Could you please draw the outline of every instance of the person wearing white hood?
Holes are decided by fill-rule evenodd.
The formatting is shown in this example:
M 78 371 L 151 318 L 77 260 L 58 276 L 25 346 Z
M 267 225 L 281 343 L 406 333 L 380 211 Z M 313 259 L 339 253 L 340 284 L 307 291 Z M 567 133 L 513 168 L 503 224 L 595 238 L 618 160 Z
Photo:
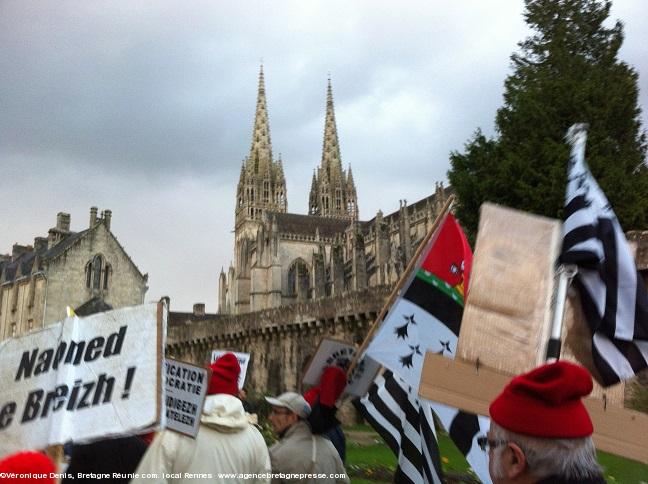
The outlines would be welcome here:
M 240 368 L 238 361 L 232 353 L 226 353 L 210 366 L 212 375 L 201 418 L 200 428 L 196 439 L 168 430 L 164 430 L 156 436 L 136 470 L 137 477 L 130 483 L 188 484 L 193 483 L 269 483 L 271 470 L 270 458 L 264 439 L 255 426 L 249 423 L 241 401 L 235 395 L 239 394 L 237 384 Z M 158 477 L 150 478 L 151 473 Z

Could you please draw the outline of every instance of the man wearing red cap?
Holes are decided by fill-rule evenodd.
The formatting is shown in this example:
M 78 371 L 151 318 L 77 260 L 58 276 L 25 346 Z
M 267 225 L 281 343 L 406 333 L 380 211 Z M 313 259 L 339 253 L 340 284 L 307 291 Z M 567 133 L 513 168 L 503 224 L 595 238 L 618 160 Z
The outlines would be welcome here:
M 604 484 L 591 436 L 593 432 L 592 422 L 582 401 L 592 390 L 592 379 L 587 370 L 577 365 L 562 361 L 544 365 L 528 373 L 515 377 L 490 406 L 491 425 L 488 436 L 479 439 L 480 446 L 489 452 L 489 470 L 494 484 Z
M 262 435 L 248 420 L 241 401 L 237 398 L 240 367 L 237 359 L 233 353 L 226 353 L 210 366 L 212 374 L 202 414 L 199 432 L 195 439 L 169 430 L 162 431 L 155 439 L 144 456 L 136 472 L 140 477 L 133 479 L 132 483 L 168 483 L 181 484 L 203 482 L 228 484 L 239 483 L 269 483 L 271 469 L 269 453 Z M 157 478 L 150 478 L 151 474 L 157 475 Z M 212 475 L 208 478 L 200 476 Z

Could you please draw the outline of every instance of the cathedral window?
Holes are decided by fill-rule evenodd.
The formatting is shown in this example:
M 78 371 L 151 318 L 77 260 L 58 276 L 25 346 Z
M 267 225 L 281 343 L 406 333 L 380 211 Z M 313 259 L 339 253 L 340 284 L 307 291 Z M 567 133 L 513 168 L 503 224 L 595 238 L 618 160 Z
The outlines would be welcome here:
M 269 185 L 270 185 L 268 181 L 264 181 L 263 188 L 263 198 L 264 202 L 268 202 L 269 200 Z
M 347 206 L 347 212 L 350 214 L 354 214 L 355 212 L 355 201 L 353 200 L 349 200 Z
M 338 211 L 342 209 L 342 204 L 341 191 L 340 189 L 336 189 L 336 207 L 335 207 Z
M 296 259 L 290 266 L 288 272 L 288 295 L 300 299 L 306 299 L 310 297 L 310 275 L 308 267 L 306 263 L 303 259 Z

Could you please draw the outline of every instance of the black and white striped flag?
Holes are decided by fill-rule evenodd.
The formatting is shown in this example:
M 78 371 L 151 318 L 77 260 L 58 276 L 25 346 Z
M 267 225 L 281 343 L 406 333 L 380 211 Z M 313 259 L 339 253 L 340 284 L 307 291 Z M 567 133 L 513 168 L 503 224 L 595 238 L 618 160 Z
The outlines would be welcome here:
M 377 377 L 364 398 L 353 401 L 357 409 L 379 434 L 398 458 L 398 464 L 393 482 L 420 484 L 442 483 L 442 472 L 439 457 L 439 452 L 432 414 L 429 404 L 419 400 L 410 385 L 387 369 L 383 374 Z
M 477 438 L 486 436 L 490 426 L 490 419 L 484 416 L 480 416 L 462 411 L 452 407 L 435 402 L 430 402 L 430 406 L 441 422 L 454 444 L 461 452 L 469 463 L 471 468 L 483 484 L 491 484 L 490 474 L 488 468 L 488 453 L 480 448 L 477 442 Z
M 477 438 L 487 435 L 490 424 L 490 418 L 464 412 L 442 404 L 418 399 L 409 384 L 387 369 L 383 374 L 377 377 L 364 398 L 353 401 L 356 408 L 385 441 L 398 458 L 398 465 L 393 482 L 404 483 L 433 483 L 442 482 L 442 472 L 439 460 L 439 452 L 432 412 L 436 413 L 451 439 L 462 453 L 483 484 L 491 484 L 488 468 L 488 454 L 477 445 Z
M 584 313 L 593 335 L 592 348 L 594 361 L 606 386 L 631 378 L 639 371 L 648 367 L 648 293 L 638 273 L 626 239 L 619 223 L 607 199 L 591 174 L 584 158 L 586 138 L 586 125 L 578 124 L 571 127 L 567 135 L 571 146 L 571 156 L 569 164 L 564 227 L 564 235 L 561 262 L 576 264 L 579 269 L 575 281 L 579 289 Z

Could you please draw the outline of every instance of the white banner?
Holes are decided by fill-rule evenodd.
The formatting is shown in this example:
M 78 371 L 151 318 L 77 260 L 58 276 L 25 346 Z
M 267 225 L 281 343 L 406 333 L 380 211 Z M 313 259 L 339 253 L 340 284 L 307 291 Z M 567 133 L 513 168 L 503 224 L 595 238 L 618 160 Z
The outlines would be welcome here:
M 238 380 L 238 387 L 239 389 L 243 388 L 249 364 L 250 360 L 250 353 L 235 352 L 226 350 L 212 350 L 211 363 L 213 363 L 220 357 L 227 353 L 231 353 L 235 355 L 239 363 L 241 369 L 240 374 Z
M 6 340 L 0 343 L 0 455 L 26 449 L 42 449 L 49 445 L 60 444 L 69 440 L 80 441 L 134 432 L 149 428 L 159 422 L 162 395 L 161 382 L 161 358 L 163 353 L 166 310 L 154 303 L 97 314 L 84 318 L 74 317 L 20 337 Z
M 325 367 L 332 365 L 336 365 L 346 371 L 356 352 L 356 348 L 352 345 L 348 343 L 332 339 L 324 338 L 320 343 L 315 354 L 309 364 L 302 381 L 305 384 L 313 386 L 319 384 L 320 377 Z M 366 393 L 373 380 L 380 368 L 380 364 L 368 357 L 364 357 L 357 364 L 351 376 L 347 381 L 347 386 L 344 391 L 345 394 L 361 397 Z
M 164 360 L 166 418 L 166 427 L 194 438 L 198 432 L 200 424 L 200 417 L 209 385 L 209 373 L 207 369 L 171 359 Z

